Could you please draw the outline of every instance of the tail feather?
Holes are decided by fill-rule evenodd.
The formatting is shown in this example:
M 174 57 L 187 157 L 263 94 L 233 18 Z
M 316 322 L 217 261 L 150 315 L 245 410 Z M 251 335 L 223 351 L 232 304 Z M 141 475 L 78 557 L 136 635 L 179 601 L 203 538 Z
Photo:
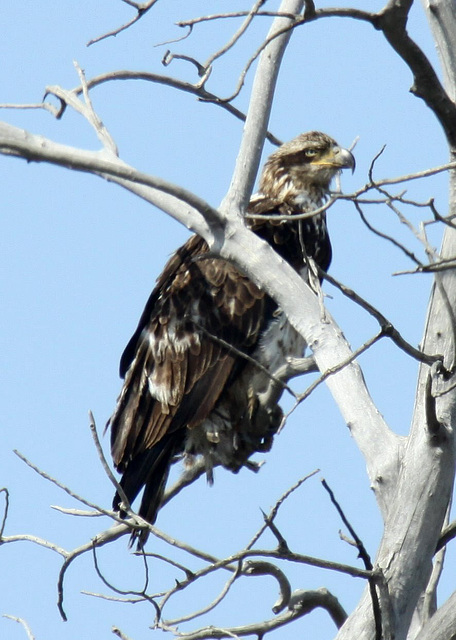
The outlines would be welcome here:
M 143 452 L 135 457 L 128 465 L 120 482 L 122 488 L 130 504 L 133 502 L 143 487 L 145 487 L 139 511 L 139 515 L 151 524 L 155 523 L 162 500 L 173 457 L 181 450 L 185 434 L 183 429 L 176 432 L 169 433 L 150 449 Z M 148 538 L 148 530 L 143 531 L 132 534 L 132 541 L 138 539 L 139 546 L 143 546 Z M 122 513 L 121 506 L 122 499 L 117 491 L 113 500 L 113 509 Z

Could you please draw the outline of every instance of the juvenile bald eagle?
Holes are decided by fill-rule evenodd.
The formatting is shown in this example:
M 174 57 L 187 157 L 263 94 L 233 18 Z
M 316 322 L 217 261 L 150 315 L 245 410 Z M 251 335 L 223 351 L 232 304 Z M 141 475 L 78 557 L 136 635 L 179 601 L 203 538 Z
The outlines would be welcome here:
M 112 456 L 117 470 L 122 474 L 121 485 L 130 503 L 145 486 L 139 514 L 151 523 L 155 522 L 171 464 L 176 455 L 185 453 L 186 457 L 203 456 L 209 481 L 215 464 L 237 472 L 255 451 L 268 450 L 282 414 L 278 405 L 281 388 L 271 394 L 271 373 L 276 373 L 290 356 L 302 357 L 305 345 L 273 300 L 230 263 L 209 253 L 207 244 L 201 237 L 192 236 L 169 260 L 147 303 L 136 330 L 121 358 L 120 375 L 125 379 L 115 411 L 110 420 Z M 324 212 L 298 221 L 293 216 L 320 208 L 328 197 L 331 179 L 343 168 L 354 168 L 354 156 L 325 134 L 310 131 L 283 145 L 269 157 L 262 174 L 259 191 L 250 201 L 248 214 L 289 215 L 289 221 L 247 218 L 247 224 L 306 278 L 306 261 L 310 256 L 325 271 L 332 259 Z M 117 493 L 112 507 L 119 511 L 121 500 Z

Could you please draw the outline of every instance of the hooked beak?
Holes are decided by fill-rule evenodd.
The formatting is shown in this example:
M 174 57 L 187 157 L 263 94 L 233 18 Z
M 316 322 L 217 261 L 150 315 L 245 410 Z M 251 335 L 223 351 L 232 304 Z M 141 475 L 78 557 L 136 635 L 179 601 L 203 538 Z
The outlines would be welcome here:
M 350 151 L 344 148 L 337 146 L 333 146 L 325 156 L 314 162 L 315 165 L 330 167 L 334 169 L 339 170 L 347 168 L 351 168 L 354 173 L 356 163 L 354 157 Z
M 335 167 L 339 167 L 341 169 L 347 168 L 351 168 L 353 173 L 355 169 L 356 165 L 355 159 L 352 153 L 348 150 L 344 148 L 336 147 L 333 150 L 333 163 Z

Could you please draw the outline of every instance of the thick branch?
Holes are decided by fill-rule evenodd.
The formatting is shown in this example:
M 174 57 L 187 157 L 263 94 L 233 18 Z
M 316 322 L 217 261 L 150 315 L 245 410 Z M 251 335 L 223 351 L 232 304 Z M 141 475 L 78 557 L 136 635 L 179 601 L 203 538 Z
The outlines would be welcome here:
M 261 154 L 267 129 L 276 83 L 282 58 L 291 35 L 291 30 L 273 39 L 264 50 L 260 58 L 254 82 L 241 145 L 228 194 L 222 202 L 221 211 L 234 215 L 244 210 L 251 194 L 258 169 Z M 304 0 L 283 0 L 278 11 L 282 14 L 298 14 L 303 10 Z M 267 38 L 272 37 L 292 21 L 288 18 L 275 18 Z
M 456 591 L 450 597 L 437 611 L 430 619 L 418 635 L 415 640 L 447 640 L 456 637 Z
M 392 47 L 404 60 L 414 75 L 414 84 L 411 90 L 417 96 L 421 98 L 434 113 L 443 128 L 451 146 L 456 148 L 456 106 L 449 96 L 440 82 L 436 73 L 431 64 L 423 52 L 408 34 L 406 28 L 408 13 L 412 4 L 411 0 L 396 1 L 388 2 L 387 7 L 377 16 L 376 27 L 381 29 L 387 40 Z
M 100 175 L 106 179 L 114 181 L 124 186 L 128 183 L 133 191 L 142 197 L 147 197 L 148 201 L 166 212 L 197 233 L 204 236 L 208 234 L 208 223 L 216 227 L 222 223 L 221 215 L 204 201 L 185 189 L 161 179 L 138 171 L 115 156 L 104 151 L 96 152 L 83 150 L 53 142 L 41 136 L 31 134 L 9 124 L 0 122 L 0 153 L 27 159 L 29 161 L 46 162 L 68 168 Z M 146 190 L 139 187 L 153 187 Z
M 309 613 L 319 606 L 326 609 L 337 626 L 341 625 L 345 619 L 345 612 L 336 598 L 330 593 L 326 589 L 322 588 L 314 591 L 303 591 L 297 592 L 292 596 L 294 605 L 286 611 L 270 620 L 243 626 L 228 628 L 207 627 L 191 633 L 178 635 L 183 640 L 200 640 L 218 638 L 233 638 L 254 635 L 258 637 L 262 637 L 267 633 L 279 628 Z
M 456 99 L 456 85 L 455 81 L 456 75 L 456 4 L 451 0 L 422 0 L 434 38 L 436 42 L 444 75 L 444 80 L 446 91 L 454 102 Z

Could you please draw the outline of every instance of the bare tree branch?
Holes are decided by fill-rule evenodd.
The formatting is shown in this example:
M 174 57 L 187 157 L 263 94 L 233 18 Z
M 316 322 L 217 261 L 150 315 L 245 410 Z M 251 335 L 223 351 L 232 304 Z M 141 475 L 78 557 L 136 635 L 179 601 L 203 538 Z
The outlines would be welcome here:
M 207 90 L 204 86 L 199 83 L 195 85 L 178 79 L 150 72 L 122 71 L 113 71 L 96 76 L 87 82 L 88 89 L 96 87 L 107 82 L 126 80 L 140 80 L 165 85 L 195 95 L 201 101 L 215 104 L 228 112 L 240 120 L 245 121 L 246 115 L 239 109 Z M 268 131 L 266 135 L 267 139 L 272 143 L 276 145 L 281 145 L 280 140 Z M 71 90 L 78 94 L 82 91 L 82 87 L 77 87 Z M 7 107 L 11 105 L 0 105 Z M 20 108 L 19 104 L 16 108 Z
M 288 579 L 284 573 L 275 565 L 271 563 L 262 561 L 248 561 L 245 565 L 243 572 L 247 576 L 269 575 L 273 576 L 277 581 L 280 589 L 279 597 L 275 604 L 273 605 L 272 610 L 275 615 L 282 611 L 289 605 L 291 596 L 291 587 Z
M 454 592 L 446 602 L 440 607 L 423 628 L 416 638 L 416 640 L 447 640 L 456 637 L 456 592 Z
M 3 614 L 3 617 L 7 618 L 16 622 L 17 622 L 22 625 L 26 633 L 28 640 L 35 640 L 35 637 L 31 630 L 29 625 L 28 624 L 24 619 L 14 616 L 7 614 Z
M 267 38 L 274 38 L 262 53 L 255 76 L 249 108 L 245 124 L 244 132 L 229 191 L 221 205 L 222 213 L 236 215 L 245 209 L 252 190 L 257 172 L 269 118 L 276 83 L 282 58 L 290 37 L 290 33 L 285 33 L 277 37 L 273 37 L 279 32 L 290 22 L 288 18 L 275 18 Z M 303 0 L 282 0 L 279 10 L 280 13 L 297 14 L 301 12 L 303 7 Z
M 292 595 L 291 602 L 293 603 L 288 610 L 269 620 L 254 624 L 237 627 L 226 628 L 207 627 L 191 633 L 176 633 L 177 636 L 186 640 L 202 640 L 208 638 L 241 637 L 251 635 L 262 637 L 267 633 L 279 628 L 309 613 L 318 607 L 325 608 L 331 616 L 336 625 L 340 626 L 345 619 L 346 615 L 336 598 L 325 589 L 319 589 L 315 591 L 299 591 Z
M 140 3 L 135 2 L 132 0 L 122 0 L 127 4 L 137 9 L 137 14 L 130 20 L 126 23 L 119 27 L 102 35 L 92 39 L 87 43 L 87 46 L 90 46 L 107 38 L 116 36 L 134 24 L 139 20 L 155 5 L 158 0 L 149 0 L 148 2 Z

